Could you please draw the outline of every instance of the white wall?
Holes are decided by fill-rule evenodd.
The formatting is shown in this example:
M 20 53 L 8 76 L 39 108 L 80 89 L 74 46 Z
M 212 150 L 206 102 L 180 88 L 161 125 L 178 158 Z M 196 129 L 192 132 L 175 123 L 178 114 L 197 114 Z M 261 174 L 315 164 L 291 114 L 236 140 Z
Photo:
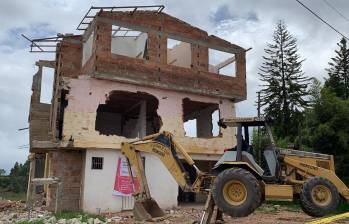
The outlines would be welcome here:
M 88 61 L 92 54 L 92 50 L 94 37 L 94 33 L 92 32 L 89 37 L 86 41 L 86 42 L 83 43 L 83 49 L 82 62 L 82 66 Z
M 112 195 L 115 179 L 117 167 L 117 162 L 119 157 L 122 156 L 119 150 L 105 149 L 98 149 L 94 150 L 86 150 L 86 158 L 83 188 L 82 207 L 85 212 L 93 213 L 104 212 L 117 212 L 122 210 L 122 197 Z M 145 168 L 149 186 L 152 196 L 159 204 L 164 209 L 173 207 L 177 205 L 178 185 L 161 162 L 156 156 L 149 155 L 145 155 Z M 92 157 L 104 157 L 104 161 L 103 170 L 91 170 L 91 163 Z
M 116 37 L 112 37 L 111 46 L 111 53 L 131 57 L 135 57 L 140 53 L 142 54 L 138 57 L 142 59 L 144 54 L 145 48 L 145 46 L 147 38 L 147 34 L 146 33 L 142 33 L 139 37 L 127 37 L 129 36 L 122 37 L 118 36 Z
M 175 45 L 171 48 L 168 48 L 167 51 L 167 63 L 171 63 L 173 65 L 186 68 L 191 68 L 191 44 L 184 42 L 178 42 L 180 43 Z M 169 38 L 168 41 L 170 40 Z
M 156 200 L 161 208 L 171 208 L 177 205 L 178 185 L 174 179 L 166 168 L 160 160 L 154 155 L 145 155 L 145 170 L 148 181 L 149 186 L 152 197 Z

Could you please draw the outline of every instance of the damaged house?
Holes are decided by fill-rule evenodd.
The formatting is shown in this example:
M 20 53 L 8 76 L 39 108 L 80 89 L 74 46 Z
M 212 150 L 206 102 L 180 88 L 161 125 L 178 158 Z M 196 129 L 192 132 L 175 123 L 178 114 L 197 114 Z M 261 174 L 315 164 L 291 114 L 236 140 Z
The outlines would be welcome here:
M 208 171 L 220 157 L 225 149 L 235 145 L 235 128 L 220 129 L 217 124 L 219 118 L 233 118 L 235 114 L 235 103 L 246 99 L 246 86 L 245 49 L 205 32 L 163 12 L 163 6 L 136 7 L 92 7 L 78 26 L 78 30 L 83 31 L 81 35 L 61 34 L 54 38 L 47 38 L 32 40 L 32 51 L 36 50 L 46 52 L 44 42 L 54 43 L 48 51 L 55 52 L 55 61 L 40 60 L 36 63 L 38 70 L 33 79 L 29 121 L 31 169 L 28 196 L 32 200 L 39 191 L 37 185 L 45 185 L 41 188 L 49 210 L 81 210 L 92 213 L 121 211 L 132 208 L 133 199 L 131 195 L 114 195 L 119 160 L 122 156 L 120 152 L 120 144 L 125 141 L 130 141 L 165 130 L 170 131 L 196 161 L 200 169 Z M 180 191 L 175 181 L 160 161 L 155 156 L 144 154 L 145 167 L 151 193 L 162 208 L 175 206 L 182 201 L 198 201 L 203 200 L 201 195 L 187 195 Z M 49 104 L 41 101 L 44 75 L 47 69 L 53 69 L 52 98 Z

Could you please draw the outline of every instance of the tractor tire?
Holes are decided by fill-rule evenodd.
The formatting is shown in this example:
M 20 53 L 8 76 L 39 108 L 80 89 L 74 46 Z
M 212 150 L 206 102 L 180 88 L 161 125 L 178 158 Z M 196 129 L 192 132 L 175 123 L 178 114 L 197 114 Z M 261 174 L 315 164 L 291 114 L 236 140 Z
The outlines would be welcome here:
M 232 217 L 244 217 L 254 212 L 254 210 L 260 206 L 261 202 L 261 189 L 258 180 L 248 171 L 244 169 L 240 168 L 232 168 L 223 171 L 216 177 L 212 187 L 212 195 L 216 205 L 222 211 Z
M 335 211 L 339 204 L 341 199 L 337 189 L 333 183 L 326 179 L 322 177 L 314 177 L 307 180 L 303 185 L 300 195 L 300 203 L 303 211 L 307 214 L 314 217 L 321 217 L 329 214 Z

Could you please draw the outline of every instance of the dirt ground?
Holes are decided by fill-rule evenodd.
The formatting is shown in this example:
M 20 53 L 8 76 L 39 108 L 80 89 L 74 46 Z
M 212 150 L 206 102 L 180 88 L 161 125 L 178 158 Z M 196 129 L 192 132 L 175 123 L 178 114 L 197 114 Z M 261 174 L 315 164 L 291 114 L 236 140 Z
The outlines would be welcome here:
M 225 215 L 224 218 L 224 223 L 229 224 L 237 223 L 242 224 L 297 224 L 310 222 L 316 220 L 316 219 L 307 215 L 300 210 L 289 209 L 288 207 L 280 206 L 266 205 L 262 205 L 257 211 L 247 217 L 241 218 L 233 218 L 229 216 Z M 148 224 L 153 223 L 175 224 L 176 223 L 190 224 L 197 223 L 194 221 L 199 221 L 202 214 L 203 205 L 199 205 L 189 205 L 181 206 L 175 209 L 166 211 L 168 215 L 166 218 L 157 222 L 139 222 Z M 132 218 L 132 212 L 121 212 L 123 213 L 112 214 L 112 217 L 116 215 L 122 218 L 120 223 L 127 224 L 135 223 Z M 349 220 L 344 220 L 335 222 L 336 223 L 347 223 L 349 224 Z

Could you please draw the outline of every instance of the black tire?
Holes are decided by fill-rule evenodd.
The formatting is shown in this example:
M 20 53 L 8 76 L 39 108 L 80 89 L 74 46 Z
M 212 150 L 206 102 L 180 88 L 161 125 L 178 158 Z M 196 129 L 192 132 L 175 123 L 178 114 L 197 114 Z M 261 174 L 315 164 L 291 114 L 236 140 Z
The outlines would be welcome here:
M 243 217 L 247 216 L 252 213 L 255 209 L 259 207 L 261 203 L 261 191 L 259 183 L 257 179 L 248 171 L 244 169 L 240 168 L 232 168 L 223 171 L 217 176 L 214 182 L 212 189 L 212 195 L 215 202 L 218 208 L 225 213 L 233 217 Z M 224 186 L 232 181 L 237 181 L 245 186 L 246 193 L 245 198 L 241 204 L 235 205 L 231 204 L 224 196 Z
M 300 195 L 300 203 L 303 211 L 307 214 L 314 217 L 321 217 L 330 214 L 336 210 L 340 202 L 340 196 L 337 189 L 333 183 L 326 179 L 322 177 L 314 177 L 307 180 L 303 185 Z M 313 197 L 317 197 L 312 194 L 314 188 L 321 186 L 327 188 L 331 195 L 327 202 L 323 202 L 323 204 L 318 204 L 322 202 L 317 202 Z

